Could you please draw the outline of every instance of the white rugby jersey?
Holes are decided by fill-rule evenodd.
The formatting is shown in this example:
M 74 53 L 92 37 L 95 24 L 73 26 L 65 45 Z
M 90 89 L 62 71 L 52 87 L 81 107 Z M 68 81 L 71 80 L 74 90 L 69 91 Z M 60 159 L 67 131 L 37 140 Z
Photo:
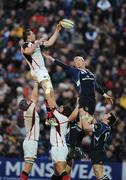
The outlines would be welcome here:
M 34 51 L 32 55 L 28 55 L 23 52 L 22 49 L 22 48 L 25 49 L 26 47 L 30 47 L 34 44 L 30 42 L 24 42 L 23 46 L 21 48 L 22 53 L 25 58 L 25 59 L 29 66 L 32 71 L 38 70 L 43 69 L 41 70 L 45 70 L 47 71 L 47 69 L 46 69 L 44 60 L 41 50 L 42 52 L 42 47 L 44 46 L 38 46 Z
M 53 113 L 56 118 L 57 122 L 58 122 L 58 126 L 51 126 L 50 138 L 50 142 L 52 146 L 62 146 L 66 145 L 66 139 L 67 129 L 68 121 L 69 121 L 68 117 L 67 117 L 60 113 L 59 113 L 56 109 Z
M 25 123 L 26 136 L 25 140 L 31 140 L 38 141 L 39 139 L 39 133 L 40 129 L 39 122 L 39 116 L 35 109 L 35 103 L 33 102 L 32 101 L 28 109 L 26 110 L 28 111 L 24 111 L 24 125 Z

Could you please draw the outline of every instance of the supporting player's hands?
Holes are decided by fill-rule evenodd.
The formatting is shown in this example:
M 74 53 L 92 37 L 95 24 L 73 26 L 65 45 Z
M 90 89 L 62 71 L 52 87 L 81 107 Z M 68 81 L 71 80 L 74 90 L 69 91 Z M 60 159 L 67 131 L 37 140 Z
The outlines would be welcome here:
M 34 44 L 37 46 L 39 46 L 43 44 L 45 42 L 43 41 L 47 41 L 43 38 L 38 39 L 40 40 L 36 40 Z
M 37 39 L 34 43 L 34 44 L 36 47 L 41 45 L 42 44 L 42 40 L 40 38 L 38 41 Z
M 47 59 L 53 62 L 54 61 L 56 60 L 53 58 L 53 57 L 46 53 L 43 53 L 43 56 Z
M 107 94 L 105 92 L 103 96 L 105 97 L 106 103 L 111 104 L 113 104 L 113 98 Z
M 31 74 L 31 79 L 35 82 L 33 83 L 38 83 L 37 77 Z
M 79 109 L 79 97 L 78 95 L 76 102 L 76 105 Z

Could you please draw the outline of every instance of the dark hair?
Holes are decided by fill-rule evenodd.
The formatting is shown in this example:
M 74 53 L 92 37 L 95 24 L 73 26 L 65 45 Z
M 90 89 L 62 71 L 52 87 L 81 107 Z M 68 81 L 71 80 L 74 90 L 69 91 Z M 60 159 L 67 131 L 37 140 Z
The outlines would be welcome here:
M 21 110 L 26 111 L 28 109 L 29 105 L 30 104 L 28 104 L 26 99 L 22 99 L 19 103 L 19 107 Z
M 27 36 L 30 35 L 30 31 L 32 31 L 30 29 L 26 29 L 25 31 L 24 29 L 23 36 L 23 40 L 26 41 L 27 41 Z
M 109 114 L 112 115 L 108 118 L 109 120 L 108 126 L 109 124 L 109 126 L 113 126 L 116 122 L 117 120 L 114 114 L 112 113 Z
M 69 117 L 72 112 L 72 108 L 69 106 L 67 105 L 63 107 L 63 114 L 68 117 Z

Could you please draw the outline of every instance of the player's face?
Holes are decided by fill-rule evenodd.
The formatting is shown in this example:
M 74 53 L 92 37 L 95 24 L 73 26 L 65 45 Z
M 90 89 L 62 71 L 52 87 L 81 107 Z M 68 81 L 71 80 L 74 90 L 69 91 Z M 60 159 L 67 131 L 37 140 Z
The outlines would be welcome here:
M 35 34 L 31 31 L 30 32 L 30 33 L 27 37 L 28 41 L 33 42 L 36 40 Z
M 74 59 L 74 66 L 77 68 L 84 68 L 85 66 L 85 59 L 84 61 L 83 57 L 80 56 L 76 56 Z
M 108 119 L 111 115 L 112 114 L 108 113 L 103 116 L 103 120 L 106 120 L 104 121 L 109 122 L 109 119 Z

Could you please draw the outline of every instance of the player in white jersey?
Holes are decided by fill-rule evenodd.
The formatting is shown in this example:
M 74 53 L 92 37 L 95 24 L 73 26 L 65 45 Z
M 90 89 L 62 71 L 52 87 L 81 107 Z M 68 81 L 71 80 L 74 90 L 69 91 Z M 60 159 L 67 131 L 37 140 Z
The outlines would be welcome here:
M 25 139 L 23 143 L 23 147 L 25 163 L 24 168 L 21 174 L 20 179 L 21 180 L 27 180 L 28 178 L 28 176 L 32 168 L 34 162 L 37 156 L 38 145 L 39 135 L 39 128 L 40 130 L 39 121 L 39 116 L 36 110 L 36 106 L 38 97 L 38 83 L 36 82 L 34 82 L 34 86 L 31 97 L 31 100 L 29 101 L 25 99 L 22 99 L 19 104 L 19 108 L 23 111 L 24 123 L 25 125 L 26 135 Z
M 62 27 L 59 22 L 56 28 L 55 32 L 54 33 L 49 39 L 50 40 L 43 40 L 42 38 L 38 40 L 36 38 L 34 33 L 29 29 L 25 30 L 23 34 L 24 43 L 21 48 L 22 53 L 29 66 L 31 71 L 31 75 L 36 77 L 38 82 L 42 84 L 42 88 L 43 88 L 46 99 L 50 108 L 51 109 L 57 106 L 55 101 L 53 89 L 52 85 L 47 69 L 46 70 L 44 59 L 42 53 L 43 47 L 48 47 L 52 45 L 53 45 L 57 38 Z
M 52 180 L 70 180 L 70 177 L 67 171 L 66 172 L 67 162 L 68 148 L 66 142 L 66 135 L 68 131 L 68 122 L 75 120 L 78 114 L 78 105 L 72 113 L 70 106 L 67 106 L 60 109 L 60 112 L 55 109 L 53 112 L 53 114 L 58 124 L 58 126 L 51 126 L 50 138 L 50 142 L 52 147 L 51 148 L 51 154 L 52 160 L 54 164 L 54 169 L 55 175 L 52 176 Z

